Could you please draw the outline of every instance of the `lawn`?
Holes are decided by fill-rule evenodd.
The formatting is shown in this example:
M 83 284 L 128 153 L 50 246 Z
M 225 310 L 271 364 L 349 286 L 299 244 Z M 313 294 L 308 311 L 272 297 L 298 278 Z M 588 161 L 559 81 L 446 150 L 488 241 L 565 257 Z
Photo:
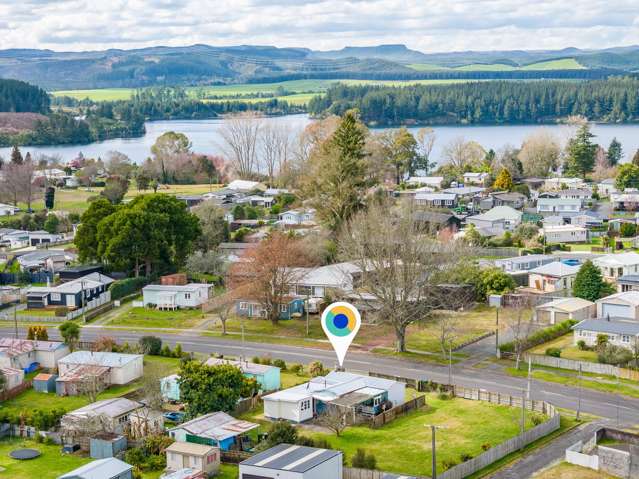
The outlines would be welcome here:
M 17 315 L 30 316 L 51 317 L 55 317 L 55 310 L 51 309 L 22 309 L 17 311 Z M 64 321 L 64 317 L 60 317 L 60 321 Z
M 444 472 L 443 461 L 461 463 L 460 455 L 464 453 L 476 456 L 483 452 L 482 444 L 496 445 L 518 434 L 520 421 L 520 409 L 494 405 L 489 403 L 456 398 L 447 400 L 438 399 L 436 395 L 432 393 L 427 395 L 427 407 L 401 417 L 379 429 L 372 429 L 365 426 L 348 427 L 339 438 L 333 434 L 321 433 L 305 430 L 301 434 L 318 439 L 326 439 L 332 447 L 344 451 L 349 464 L 357 448 L 362 448 L 376 456 L 378 469 L 396 473 L 416 475 L 430 475 L 431 453 L 431 430 L 426 425 L 433 424 L 442 428 L 437 431 L 437 471 Z M 526 427 L 530 428 L 532 424 L 528 414 Z
M 0 478 L 23 479 L 31 479 L 35 478 L 44 479 L 54 479 L 63 474 L 92 461 L 90 457 L 84 457 L 74 454 L 73 455 L 61 454 L 59 445 L 51 445 L 39 444 L 34 441 L 19 439 L 5 440 L 0 441 L 0 466 L 5 469 L 0 472 Z M 36 459 L 24 461 L 18 461 L 10 458 L 8 455 L 12 450 L 23 447 L 36 449 L 43 454 Z
M 582 361 L 597 362 L 597 353 L 594 351 L 582 351 L 577 347 L 573 345 L 573 333 L 569 333 L 552 341 L 545 343 L 534 348 L 529 351 L 531 353 L 544 355 L 547 348 L 557 348 L 561 349 L 561 358 Z
M 125 308 L 123 312 L 109 321 L 107 325 L 114 326 L 143 327 L 156 328 L 169 328 L 188 329 L 194 327 L 206 317 L 204 313 L 197 309 L 192 310 L 188 309 L 182 309 L 174 311 L 162 311 L 154 309 L 141 307 L 134 307 L 132 308 Z
M 238 466 L 229 464 L 222 464 L 219 473 L 214 477 L 217 479 L 237 479 L 239 474 L 239 470 Z
M 612 477 L 604 473 L 587 468 L 570 464 L 565 462 L 561 463 L 534 475 L 532 479 L 612 479 Z

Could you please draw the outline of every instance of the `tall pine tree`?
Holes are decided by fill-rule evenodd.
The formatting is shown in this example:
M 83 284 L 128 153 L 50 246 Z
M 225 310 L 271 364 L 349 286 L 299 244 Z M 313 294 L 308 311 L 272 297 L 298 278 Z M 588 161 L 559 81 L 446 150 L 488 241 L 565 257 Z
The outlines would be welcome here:
M 11 154 L 11 162 L 19 165 L 23 163 L 23 158 L 19 148 L 17 145 L 14 145 Z
M 621 160 L 623 156 L 623 151 L 621 143 L 614 137 L 611 142 L 608 149 L 607 154 L 607 159 L 610 165 L 610 166 L 614 166 L 618 164 Z
M 570 140 L 567 149 L 568 156 L 566 162 L 566 167 L 567 173 L 578 176 L 585 179 L 586 175 L 593 171 L 596 155 L 597 145 L 592 142 L 594 135 L 590 132 L 590 128 L 588 124 L 584 124 L 579 129 L 575 137 Z

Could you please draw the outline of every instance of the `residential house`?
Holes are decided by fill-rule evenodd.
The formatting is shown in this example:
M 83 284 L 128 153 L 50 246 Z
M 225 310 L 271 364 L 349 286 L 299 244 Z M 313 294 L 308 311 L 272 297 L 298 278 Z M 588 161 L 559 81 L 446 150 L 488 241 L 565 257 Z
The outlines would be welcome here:
M 113 457 L 109 458 L 99 459 L 91 462 L 58 477 L 58 479 L 133 479 L 133 467 L 125 462 Z
M 551 215 L 553 216 L 548 216 L 543 218 L 542 223 L 543 227 L 556 226 L 563 226 L 565 223 L 564 217 L 556 215 Z
M 576 215 L 580 213 L 582 205 L 581 200 L 575 199 L 549 198 L 539 198 L 537 201 L 537 208 L 536 206 L 537 213 L 544 215 L 558 215 L 568 217 Z
M 597 317 L 601 318 L 628 319 L 639 321 L 639 291 L 631 291 L 616 293 L 600 299 L 596 301 L 597 305 Z
M 342 479 L 344 459 L 342 451 L 321 449 L 305 446 L 292 445 L 284 443 L 254 455 L 239 464 L 239 478 L 248 479 L 276 478 L 283 479 Z
M 166 468 L 167 472 L 175 472 L 182 469 L 189 468 L 204 472 L 208 476 L 216 475 L 220 467 L 220 452 L 219 448 L 208 445 L 189 442 L 176 441 L 166 448 L 166 460 L 167 464 Z
M 64 238 L 63 234 L 54 233 L 50 233 L 46 231 L 42 230 L 36 231 L 29 231 L 29 242 L 31 246 L 35 246 L 39 244 L 46 244 L 58 242 L 62 241 Z
M 227 261 L 233 263 L 240 261 L 242 257 L 249 249 L 255 248 L 256 244 L 247 243 L 227 242 L 223 242 L 218 245 L 218 250 L 222 257 Z
M 0 367 L 9 367 L 19 369 L 24 369 L 30 366 L 34 362 L 45 368 L 52 369 L 57 367 L 59 360 L 68 355 L 70 351 L 67 345 L 61 342 L 51 341 L 41 341 L 7 338 L 0 338 Z
M 109 380 L 110 370 L 107 366 L 93 365 L 81 365 L 67 369 L 57 377 L 55 386 L 57 395 L 62 397 L 65 396 L 77 396 L 83 394 L 85 387 L 89 386 L 98 390 L 103 390 L 109 387 Z
M 437 193 L 419 193 L 414 196 L 414 200 L 416 205 L 424 206 L 432 208 L 453 208 L 457 206 L 458 196 L 452 193 L 435 192 Z
M 24 370 L 10 367 L 0 367 L 0 371 L 5 379 L 5 383 L 3 386 L 3 391 L 8 391 L 13 389 L 21 385 L 24 381 Z
M 487 182 L 490 177 L 490 174 L 485 172 L 468 172 L 463 174 L 463 178 L 464 184 L 479 185 L 483 185 Z
M 417 211 L 413 213 L 413 218 L 428 230 L 432 232 L 455 235 L 461 228 L 461 221 L 459 218 L 452 214 L 433 211 Z
M 186 285 L 147 285 L 142 290 L 144 307 L 150 306 L 159 309 L 166 309 L 173 310 L 183 308 L 198 308 L 209 300 L 212 285 L 203 283 L 191 283 Z
M 108 289 L 114 280 L 107 276 L 100 273 L 92 273 L 77 279 L 56 286 L 48 287 L 32 287 L 28 288 L 26 294 L 27 304 L 29 309 L 37 309 L 63 306 L 71 309 L 80 308 L 93 305 L 98 305 L 110 301 L 110 293 Z
M 639 191 L 636 189 L 627 189 L 622 193 L 610 193 L 610 201 L 614 210 L 629 211 L 634 211 L 639 209 Z
M 522 213 L 508 206 L 497 206 L 484 213 L 466 218 L 466 222 L 474 225 L 478 228 L 489 228 L 500 227 L 508 231 L 512 231 L 521 223 Z
M 236 301 L 235 312 L 239 316 L 253 318 L 266 318 L 268 315 L 267 307 L 261 302 L 257 300 L 245 298 L 241 298 Z M 304 298 L 288 296 L 284 296 L 281 303 L 276 306 L 278 310 L 278 318 L 284 320 L 290 320 L 297 316 L 301 316 L 304 312 Z
M 257 364 L 247 361 L 237 361 L 219 358 L 209 358 L 205 363 L 206 365 L 215 366 L 226 364 L 236 367 L 241 371 L 244 377 L 251 379 L 255 379 L 260 386 L 261 391 L 266 392 L 279 390 L 281 386 L 280 377 L 280 368 L 272 365 Z
M 93 273 L 98 273 L 102 274 L 104 269 L 103 265 L 99 264 L 87 264 L 81 265 L 70 266 L 59 270 L 58 272 L 59 278 L 61 282 L 67 282 L 78 279 L 84 277 Z
M 15 260 L 19 263 L 21 271 L 35 272 L 44 270 L 56 273 L 55 272 L 68 266 L 77 259 L 77 255 L 64 250 L 46 249 L 41 250 L 31 251 L 17 255 Z
M 290 190 L 281 188 L 267 188 L 263 193 L 264 196 L 271 197 L 275 197 L 279 195 L 288 194 L 290 194 Z
M 613 345 L 622 347 L 634 351 L 639 341 L 639 322 L 634 320 L 603 318 L 598 319 L 588 319 L 581 322 L 572 327 L 574 332 L 573 339 L 574 345 L 577 346 L 579 341 L 583 341 L 589 346 L 595 346 L 598 342 L 598 336 L 603 335 L 607 336 L 608 343 Z
M 29 245 L 29 232 L 24 230 L 20 230 L 9 228 L 0 228 L 0 246 L 6 247 L 12 249 L 25 247 Z
M 207 199 L 202 195 L 176 195 L 176 198 L 186 203 L 188 209 L 190 209 L 199 205 Z
M 610 281 L 616 281 L 619 277 L 639 273 L 639 254 L 632 252 L 609 254 L 595 258 L 593 262 L 601 271 L 604 278 Z
M 573 284 L 580 267 L 566 264 L 560 261 L 555 262 L 543 265 L 529 271 L 529 287 L 541 293 L 546 293 L 561 292 L 567 290 L 572 290 Z
M 493 199 L 493 206 L 507 206 L 511 207 L 515 209 L 521 209 L 526 205 L 527 198 L 524 194 L 516 192 L 497 192 L 490 194 Z
M 406 182 L 407 184 L 412 185 L 428 186 L 437 189 L 441 189 L 442 185 L 444 181 L 444 177 L 440 176 L 414 176 L 409 178 Z
M 113 385 L 120 385 L 127 384 L 141 377 L 143 373 L 143 355 L 139 354 L 129 354 L 109 352 L 76 351 L 58 360 L 59 376 L 58 381 L 66 374 L 71 373 L 75 368 L 86 366 L 96 366 L 108 369 L 108 384 Z
M 415 195 L 421 193 L 431 193 L 435 192 L 435 188 L 427 186 L 422 186 L 424 187 L 413 188 L 401 190 L 396 190 L 394 193 L 395 196 L 399 196 L 401 198 L 414 198 Z
M 300 423 L 308 420 L 322 413 L 329 403 L 347 409 L 350 414 L 362 414 L 375 415 L 382 411 L 385 403 L 393 407 L 404 403 L 405 384 L 397 381 L 343 372 L 333 371 L 323 377 L 317 377 L 312 379 L 307 383 L 273 393 L 263 397 L 265 417 L 275 420 L 285 420 Z
M 552 255 L 534 254 L 495 260 L 495 266 L 509 273 L 517 273 L 527 271 L 552 262 L 556 261 L 556 257 Z
M 2 203 L 0 203 L 0 216 L 12 216 L 16 214 L 20 211 L 20 208 L 15 207 L 15 206 Z
M 241 204 L 250 204 L 251 206 L 258 207 L 256 206 L 262 207 L 269 208 L 274 205 L 276 201 L 275 197 L 271 196 L 253 195 L 249 195 L 237 200 L 236 203 Z
M 541 232 L 544 238 L 544 240 L 547 244 L 558 243 L 569 243 L 588 242 L 588 231 L 585 227 L 568 224 L 567 225 L 549 226 L 544 226 Z
M 442 193 L 451 194 L 455 194 L 459 198 L 471 198 L 476 195 L 485 191 L 485 188 L 480 187 L 468 186 L 459 186 L 447 188 L 442 190 Z
M 617 193 L 618 191 L 615 185 L 615 178 L 611 178 L 603 180 L 597 183 L 597 191 L 600 197 L 608 197 L 613 193 Z
M 595 228 L 599 227 L 603 225 L 603 220 L 600 218 L 592 215 L 586 214 L 580 214 L 570 218 L 571 224 L 574 225 L 581 226 L 587 228 Z
M 99 418 L 104 424 L 104 428 L 116 434 L 122 434 L 126 429 L 129 423 L 130 414 L 137 410 L 143 408 L 143 404 L 124 398 L 120 397 L 110 399 L 100 400 L 65 414 L 61 419 L 61 426 L 63 430 L 71 431 L 75 431 L 75 437 L 86 437 L 86 434 L 91 432 L 82 429 L 78 430 L 78 424 L 94 418 Z
M 170 437 L 177 441 L 207 445 L 217 447 L 222 451 L 235 450 L 244 450 L 245 435 L 250 431 L 259 427 L 259 425 L 251 422 L 236 419 L 224 412 L 213 412 L 188 421 L 168 430 Z
M 582 206 L 592 199 L 592 190 L 588 188 L 570 188 L 568 189 L 560 190 L 556 193 L 560 199 L 569 199 L 578 200 L 581 202 Z
M 549 324 L 553 324 L 567 320 L 581 320 L 594 318 L 596 315 L 596 303 L 580 298 L 570 297 L 568 298 L 562 298 L 540 305 L 535 308 L 536 318 L 540 323 Z
M 233 191 L 245 193 L 248 193 L 259 190 L 260 191 L 265 191 L 267 188 L 263 183 L 254 181 L 242 180 L 234 180 L 229 183 L 226 188 Z
M 300 225 L 309 224 L 314 224 L 316 211 L 315 209 L 310 208 L 308 209 L 293 209 L 279 214 L 278 218 L 281 224 L 288 226 Z
M 362 268 L 358 265 L 352 262 L 342 262 L 319 267 L 311 268 L 295 268 L 295 274 L 291 274 L 290 294 L 293 296 L 323 298 L 333 293 L 344 292 L 350 292 L 354 290 L 363 272 Z
M 639 274 L 632 274 L 628 275 L 624 275 L 616 279 L 618 293 L 619 292 L 634 291 L 639 291 Z
M 560 178 L 549 178 L 544 180 L 544 188 L 547 190 L 556 190 L 576 188 L 580 188 L 586 185 L 582 178 Z

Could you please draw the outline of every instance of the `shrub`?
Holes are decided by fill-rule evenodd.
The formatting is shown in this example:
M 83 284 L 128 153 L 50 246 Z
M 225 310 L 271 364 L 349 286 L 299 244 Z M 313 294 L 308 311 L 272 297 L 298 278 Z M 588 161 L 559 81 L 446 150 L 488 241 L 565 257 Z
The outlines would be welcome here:
M 353 468 L 370 469 L 368 470 L 376 469 L 376 457 L 372 454 L 367 454 L 365 450 L 361 448 L 358 448 L 351 461 Z
M 607 344 L 606 345 L 598 349 L 597 359 L 601 364 L 622 365 L 628 363 L 633 359 L 633 353 L 629 350 L 623 347 Z
M 636 232 L 636 225 L 632 223 L 622 223 L 620 227 L 620 235 L 623 237 L 631 237 L 635 236 Z
M 485 451 L 489 450 L 492 447 L 490 443 L 485 443 L 481 445 L 482 450 Z
M 584 340 L 580 340 L 577 342 L 577 346 L 580 351 L 586 351 L 590 349 L 590 348 L 586 343 Z
M 180 343 L 176 343 L 172 356 L 176 358 L 180 358 L 184 355 L 182 347 Z
M 470 460 L 474 457 L 470 454 L 466 453 L 461 453 L 460 456 L 460 463 L 462 463 Z
M 301 374 L 303 371 L 303 365 L 298 363 L 297 363 L 290 365 L 290 371 L 294 373 L 295 374 Z
M 144 452 L 141 448 L 132 448 L 127 450 L 125 454 L 125 462 L 126 462 L 134 466 L 139 466 L 142 470 L 142 466 L 144 463 L 146 458 Z
M 271 365 L 271 358 L 267 356 L 266 356 L 262 358 L 261 359 L 261 364 L 266 365 Z
M 548 356 L 559 358 L 561 357 L 561 349 L 557 347 L 551 347 L 546 349 L 545 354 Z
M 319 361 L 314 361 L 309 364 L 309 373 L 312 377 L 316 377 L 324 375 L 325 371 L 323 364 Z
M 444 460 L 442 463 L 444 470 L 448 470 L 452 468 L 457 465 L 457 462 L 451 459 L 449 460 Z
M 269 429 L 267 437 L 264 442 L 267 448 L 273 447 L 279 444 L 285 443 L 292 444 L 297 444 L 298 436 L 296 428 L 291 424 L 285 421 L 278 421 L 273 423 L 272 423 Z
M 45 436 L 43 441 L 45 445 L 51 445 L 55 444 L 55 443 L 52 437 L 48 436 Z
M 567 320 L 537 331 L 528 337 L 524 349 L 528 349 L 535 346 L 548 342 L 570 332 L 572 327 L 578 322 L 574 320 Z M 508 342 L 500 345 L 500 352 L 514 352 L 515 347 L 513 342 Z
M 251 361 L 252 361 L 252 363 L 256 364 L 260 364 L 261 362 L 260 357 L 256 356 L 254 356 Z
M 57 306 L 54 311 L 56 317 L 66 317 L 66 316 L 68 313 L 68 308 L 64 306 Z
M 161 338 L 154 336 L 144 336 L 139 339 L 139 344 L 143 353 L 151 355 L 160 355 L 162 348 L 162 342 Z
M 35 436 L 35 442 L 39 444 L 40 444 L 44 442 L 44 437 L 38 431 Z
M 173 354 L 169 345 L 165 344 L 162 348 L 159 355 L 160 355 L 164 357 L 172 357 L 173 355 Z
M 112 300 L 116 300 L 135 293 L 140 290 L 151 281 L 146 277 L 138 277 L 136 278 L 128 278 L 121 280 L 114 281 L 109 288 Z
M 543 423 L 544 421 L 544 417 L 538 414 L 533 414 L 531 418 L 531 421 L 534 426 L 537 426 Z
M 284 360 L 280 359 L 275 359 L 273 362 L 273 366 L 275 366 L 279 368 L 283 371 L 285 371 L 287 368 L 286 362 Z

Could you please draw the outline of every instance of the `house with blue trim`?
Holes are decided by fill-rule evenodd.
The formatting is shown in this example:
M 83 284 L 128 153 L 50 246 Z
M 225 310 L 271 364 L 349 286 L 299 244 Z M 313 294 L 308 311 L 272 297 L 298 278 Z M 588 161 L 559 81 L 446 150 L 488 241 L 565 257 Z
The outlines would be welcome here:
M 56 286 L 48 287 L 30 287 L 26 294 L 28 309 L 38 309 L 63 306 L 72 309 L 80 308 L 94 300 L 109 296 L 108 289 L 110 285 L 114 280 L 107 276 L 100 273 L 93 273 L 71 281 Z
M 251 379 L 255 379 L 263 392 L 267 392 L 279 390 L 281 385 L 280 378 L 280 368 L 272 365 L 257 364 L 247 361 L 237 361 L 220 358 L 209 358 L 205 364 L 211 366 L 217 366 L 225 364 L 231 365 L 239 368 L 245 377 Z
M 238 316 L 253 318 L 267 318 L 267 311 L 264 305 L 260 301 L 249 299 L 241 299 L 236 301 L 235 311 Z M 286 320 L 290 320 L 297 316 L 301 316 L 305 311 L 303 298 L 297 298 L 285 297 L 282 303 L 278 304 L 279 319 Z
M 239 420 L 224 412 L 214 412 L 196 418 L 168 430 L 170 437 L 177 441 L 208 445 L 218 447 L 223 451 L 234 450 L 244 450 L 245 436 L 248 432 L 259 427 L 259 425 L 251 422 Z

